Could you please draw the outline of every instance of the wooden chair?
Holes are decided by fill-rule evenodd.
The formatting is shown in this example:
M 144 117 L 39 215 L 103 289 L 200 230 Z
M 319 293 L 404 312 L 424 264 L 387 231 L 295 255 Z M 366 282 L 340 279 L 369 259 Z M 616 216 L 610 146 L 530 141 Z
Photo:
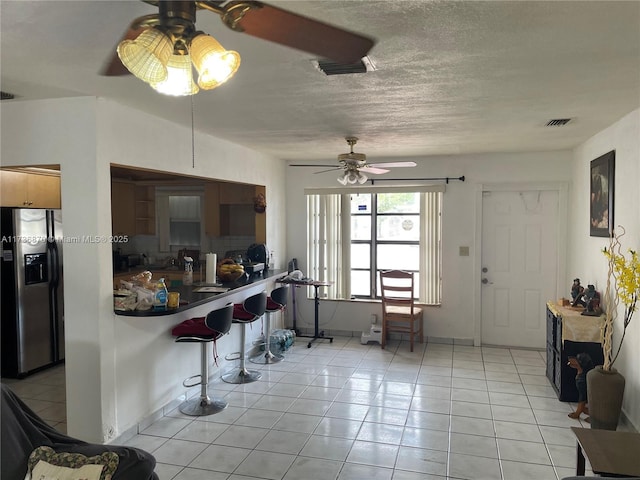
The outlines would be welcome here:
M 414 337 L 418 336 L 419 343 L 423 343 L 423 309 L 414 305 L 414 273 L 396 270 L 379 271 L 382 301 L 382 348 L 385 348 L 387 333 L 392 332 L 409 333 L 410 351 L 414 351 Z

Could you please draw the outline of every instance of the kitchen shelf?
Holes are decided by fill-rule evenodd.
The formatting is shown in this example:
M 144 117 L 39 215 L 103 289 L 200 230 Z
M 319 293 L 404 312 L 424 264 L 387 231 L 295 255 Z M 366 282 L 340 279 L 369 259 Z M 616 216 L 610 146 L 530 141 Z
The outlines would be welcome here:
M 135 234 L 151 235 L 155 235 L 156 231 L 155 218 L 155 187 L 151 186 L 140 186 L 138 185 L 134 187 L 135 193 Z

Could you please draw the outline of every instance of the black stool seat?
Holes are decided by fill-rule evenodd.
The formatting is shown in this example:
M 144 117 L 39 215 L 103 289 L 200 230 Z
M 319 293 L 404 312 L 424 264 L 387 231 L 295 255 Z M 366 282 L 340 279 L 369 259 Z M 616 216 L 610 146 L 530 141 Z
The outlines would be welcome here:
M 265 353 L 250 358 L 250 361 L 254 363 L 265 364 L 271 364 L 276 363 L 284 359 L 284 356 L 280 354 L 271 352 L 270 348 L 271 338 L 270 319 L 272 314 L 283 310 L 286 306 L 288 295 L 288 285 L 275 288 L 267 299 L 266 307 L 265 328 L 264 337 L 265 335 Z
M 183 321 L 172 329 L 172 335 L 176 337 L 176 342 L 196 342 L 201 344 L 201 373 L 186 379 L 182 384 L 188 388 L 198 385 L 202 386 L 200 397 L 187 400 L 179 406 L 179 410 L 185 415 L 200 416 L 215 414 L 227 407 L 227 402 L 219 397 L 211 399 L 208 395 L 208 369 L 207 344 L 213 342 L 214 362 L 216 358 L 215 347 L 216 340 L 229 332 L 233 319 L 233 304 L 229 303 L 226 307 L 210 312 L 206 317 L 193 318 Z M 190 383 L 197 378 L 198 382 Z
M 240 352 L 236 352 L 240 361 L 240 366 L 234 369 L 229 373 L 222 375 L 222 380 L 228 383 L 240 384 L 253 382 L 258 380 L 261 376 L 261 372 L 248 370 L 245 365 L 245 353 L 246 331 L 247 324 L 256 321 L 265 313 L 267 301 L 267 296 L 265 291 L 249 297 L 242 302 L 233 306 L 233 323 L 237 323 L 242 324 Z

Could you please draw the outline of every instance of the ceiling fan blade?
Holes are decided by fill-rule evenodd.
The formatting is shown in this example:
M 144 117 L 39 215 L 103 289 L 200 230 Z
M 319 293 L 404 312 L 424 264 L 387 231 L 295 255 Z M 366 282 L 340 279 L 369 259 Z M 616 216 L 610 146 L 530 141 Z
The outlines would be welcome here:
M 232 29 L 266 40 L 307 52 L 344 64 L 351 64 L 357 62 L 368 53 L 375 43 L 371 38 L 355 33 L 257 1 L 246 2 L 240 1 L 232 1 L 224 7 L 226 13 L 223 17 L 223 21 Z
M 343 170 L 343 167 L 336 167 L 332 168 L 325 170 L 314 172 L 314 174 L 317 174 L 329 172 L 341 170 Z
M 324 167 L 343 168 L 341 167 L 336 167 L 335 165 L 317 164 L 290 164 L 287 166 L 296 167 Z
M 359 171 L 366 173 L 373 174 L 383 174 L 389 172 L 389 170 L 380 168 L 376 168 L 369 165 L 364 167 L 359 168 Z
M 368 164 L 368 166 L 378 167 L 385 168 L 411 167 L 415 167 L 417 164 L 414 162 L 411 161 L 407 162 L 396 162 L 382 163 L 378 163 Z

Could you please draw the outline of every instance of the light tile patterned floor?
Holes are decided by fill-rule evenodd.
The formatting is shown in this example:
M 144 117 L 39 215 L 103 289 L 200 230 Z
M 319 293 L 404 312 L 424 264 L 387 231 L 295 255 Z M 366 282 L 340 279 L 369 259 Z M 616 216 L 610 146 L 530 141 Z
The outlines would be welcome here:
M 302 340 L 289 350 L 283 362 L 268 366 L 250 365 L 264 374 L 258 382 L 236 386 L 213 380 L 210 393 L 227 398 L 230 407 L 218 414 L 205 417 L 188 417 L 175 410 L 132 438 L 127 444 L 151 451 L 158 461 L 157 472 L 162 480 L 400 480 L 489 479 L 493 480 L 558 479 L 575 474 L 575 438 L 568 427 L 589 425 L 566 417 L 576 405 L 559 402 L 545 375 L 544 352 L 502 348 L 482 348 L 436 344 L 421 345 L 411 354 L 406 343 L 392 342 L 385 351 L 377 344 L 362 346 L 357 338 L 336 337 L 333 343 L 318 340 L 309 349 Z M 64 400 L 64 389 L 60 394 L 60 369 L 52 369 L 11 385 L 39 414 L 63 430 L 66 423 L 56 400 Z

